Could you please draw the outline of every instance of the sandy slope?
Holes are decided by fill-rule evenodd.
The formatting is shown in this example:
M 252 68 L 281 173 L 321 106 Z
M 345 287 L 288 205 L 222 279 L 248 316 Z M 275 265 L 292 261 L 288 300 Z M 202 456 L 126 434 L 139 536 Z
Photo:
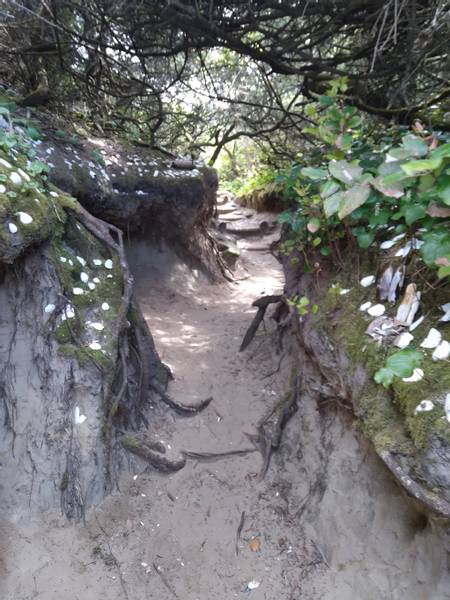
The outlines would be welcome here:
M 246 584 L 255 579 L 260 586 L 248 594 L 256 600 L 443 600 L 450 597 L 446 555 L 439 528 L 425 523 L 412 508 L 364 441 L 353 429 L 349 419 L 331 409 L 321 414 L 314 405 L 303 404 L 288 425 L 281 451 L 275 456 L 264 482 L 256 480 L 262 457 L 257 452 L 210 462 L 190 460 L 184 470 L 168 476 L 143 468 L 124 476 L 120 490 L 87 515 L 85 526 L 71 526 L 52 513 L 31 522 L 26 514 L 0 522 L 0 598 L 6 600 L 95 600 L 99 599 L 160 600 L 227 600 L 246 597 Z M 278 337 L 269 318 L 246 353 L 238 353 L 239 344 L 253 314 L 251 302 L 260 295 L 282 291 L 283 281 L 279 266 L 267 251 L 252 251 L 250 246 L 264 248 L 271 238 L 243 242 L 243 259 L 251 276 L 235 284 L 212 285 L 186 267 L 166 248 L 135 244 L 131 253 L 138 294 L 163 359 L 172 366 L 176 378 L 169 389 L 173 396 L 187 403 L 212 395 L 215 401 L 200 415 L 188 418 L 176 415 L 164 406 L 154 405 L 150 428 L 171 454 L 183 450 L 211 452 L 253 448 L 245 433 L 254 433 L 259 420 L 287 388 L 289 373 L 288 361 L 275 352 Z M 240 541 L 235 537 L 244 512 Z

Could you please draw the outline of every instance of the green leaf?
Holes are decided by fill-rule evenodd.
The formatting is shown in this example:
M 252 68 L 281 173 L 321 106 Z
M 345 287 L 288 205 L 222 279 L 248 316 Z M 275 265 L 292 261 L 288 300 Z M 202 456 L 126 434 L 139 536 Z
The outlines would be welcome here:
M 311 218 L 307 224 L 307 230 L 311 233 L 316 233 L 320 228 L 320 220 L 317 218 Z
M 423 237 L 424 243 L 420 249 L 420 253 L 425 263 L 429 266 L 434 266 L 436 259 L 443 255 L 450 254 L 450 233 L 446 230 L 440 230 L 424 234 Z
M 365 203 L 370 194 L 370 187 L 366 184 L 359 184 L 361 185 L 356 185 L 343 193 L 338 213 L 338 217 L 342 219 L 353 212 L 357 208 Z
M 387 358 L 386 364 L 386 368 L 390 369 L 395 375 L 402 378 L 411 376 L 415 368 L 419 367 L 423 358 L 423 355 L 420 351 L 412 349 L 406 349 L 396 352 Z
M 415 176 L 433 171 L 437 169 L 441 166 L 444 157 L 437 156 L 433 157 L 431 156 L 427 159 L 410 161 L 407 163 L 401 165 L 401 169 L 409 176 Z
M 360 248 L 365 249 L 369 248 L 369 247 L 373 242 L 375 238 L 375 233 L 366 231 L 361 233 L 357 235 L 357 241 Z
M 334 104 L 334 99 L 329 97 L 330 96 L 323 95 L 319 97 L 319 104 L 323 106 L 330 106 Z
M 450 156 L 450 142 L 445 144 L 444 144 L 433 150 L 430 154 L 430 158 L 449 158 Z
M 381 384 L 386 388 L 388 388 L 391 384 L 392 383 L 394 378 L 394 374 L 391 369 L 387 368 L 381 368 L 375 373 L 374 378 L 375 382 Z
M 404 191 L 403 185 L 399 181 L 391 183 L 386 183 L 386 177 L 379 176 L 371 180 L 371 184 L 379 191 L 383 194 L 389 197 L 398 198 L 404 195 Z
M 443 266 L 438 269 L 438 277 L 442 279 L 443 278 L 450 276 L 450 266 Z
M 450 206 L 450 175 L 446 175 L 440 178 L 436 191 L 438 196 L 442 201 L 442 202 L 448 206 Z
M 343 194 L 342 192 L 337 192 L 332 195 L 326 198 L 323 203 L 324 210 L 326 217 L 330 217 L 338 212 L 340 205 L 342 200 Z
M 402 142 L 402 147 L 411 153 L 410 155 L 420 157 L 426 156 L 428 152 L 428 147 L 426 142 L 421 138 L 412 134 L 408 134 L 403 137 Z
M 28 135 L 32 140 L 37 141 L 42 139 L 42 135 L 40 131 L 36 128 L 31 126 L 26 129 L 27 136 Z
M 410 225 L 419 220 L 425 217 L 427 213 L 425 209 L 422 205 L 418 204 L 413 204 L 411 205 L 407 205 L 404 211 L 403 210 L 405 220 L 408 225 Z
M 328 177 L 328 173 L 326 169 L 320 168 L 310 167 L 306 167 L 301 169 L 301 173 L 303 176 L 313 180 L 318 180 L 325 179 Z
M 328 181 L 323 184 L 322 184 L 321 188 L 320 195 L 322 199 L 326 199 L 327 198 L 335 193 L 340 190 L 340 187 L 338 183 L 333 180 L 328 180 Z
M 344 160 L 339 161 L 331 161 L 328 166 L 330 173 L 338 180 L 348 184 L 354 182 L 355 179 L 361 175 L 363 171 L 361 167 L 357 165 L 348 162 Z

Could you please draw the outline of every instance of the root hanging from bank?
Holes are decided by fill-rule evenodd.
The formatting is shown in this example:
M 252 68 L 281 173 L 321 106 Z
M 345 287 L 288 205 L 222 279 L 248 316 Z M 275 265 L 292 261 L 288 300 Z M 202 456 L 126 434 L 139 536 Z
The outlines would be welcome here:
M 269 305 L 274 303 L 276 304 L 280 303 L 285 304 L 285 300 L 283 295 L 270 295 L 259 298 L 252 303 L 252 306 L 257 307 L 258 310 L 251 323 L 244 337 L 238 352 L 243 351 L 250 345 L 260 325 L 264 318 L 267 309 Z M 278 310 L 278 306 L 276 310 Z

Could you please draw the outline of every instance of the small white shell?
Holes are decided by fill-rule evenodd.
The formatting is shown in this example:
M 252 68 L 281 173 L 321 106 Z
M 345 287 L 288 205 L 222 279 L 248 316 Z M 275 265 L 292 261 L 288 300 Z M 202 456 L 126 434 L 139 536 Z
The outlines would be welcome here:
M 10 175 L 10 181 L 16 185 L 20 185 L 22 183 L 22 179 L 18 173 L 17 172 L 12 172 Z
M 6 192 L 6 187 L 2 184 L 0 184 L 0 193 L 3 194 Z
M 409 331 L 413 331 L 424 321 L 425 317 L 423 314 L 422 316 L 418 318 L 418 319 L 409 326 Z
M 404 378 L 401 380 L 404 382 L 417 382 L 424 378 L 424 373 L 422 369 L 418 368 L 415 368 L 412 375 L 410 377 Z
M 446 417 L 449 423 L 450 421 L 450 394 L 449 392 L 446 396 L 444 404 L 444 408 Z
M 432 355 L 432 359 L 435 360 L 446 360 L 450 355 L 450 344 L 448 341 L 444 340 L 436 347 Z
M 29 176 L 25 171 L 20 168 L 18 168 L 18 171 L 19 173 L 25 180 L 30 181 L 30 177 Z
M 18 215 L 21 222 L 23 224 L 27 225 L 32 223 L 33 222 L 33 218 L 27 213 L 23 212 L 18 212 L 17 215 Z
M 7 168 L 12 169 L 12 166 L 9 162 L 2 158 L 0 158 L 0 164 L 6 167 Z
M 386 309 L 384 305 L 380 304 L 376 304 L 370 308 L 367 311 L 369 315 L 376 317 L 380 316 L 384 314 Z
M 101 350 L 102 347 L 100 343 L 96 341 L 93 342 L 89 344 L 89 348 L 93 350 Z
M 110 307 L 108 303 L 107 302 L 103 302 L 101 306 L 102 310 L 106 311 L 110 309 Z
M 86 260 L 83 258 L 79 256 L 76 256 L 76 258 L 81 265 L 84 266 L 86 265 Z
M 84 290 L 83 289 L 78 287 L 74 287 L 73 290 L 73 294 L 76 295 L 80 295 L 84 294 Z
M 432 401 L 428 400 L 424 400 L 418 404 L 415 409 L 415 413 L 427 412 L 431 411 L 434 407 L 434 405 Z
M 429 349 L 436 348 L 440 343 L 442 339 L 442 334 L 436 328 L 431 328 L 427 336 L 420 345 L 421 347 Z
M 50 195 L 53 197 L 59 197 L 59 194 L 58 193 L 54 191 L 50 191 Z
M 80 280 L 85 283 L 87 283 L 89 279 L 88 273 L 82 272 L 80 274 Z
M 255 580 L 251 580 L 247 585 L 247 587 L 250 591 L 251 590 L 258 588 L 260 586 L 260 582 Z
M 360 285 L 364 287 L 368 287 L 374 283 L 376 279 L 377 278 L 373 275 L 369 275 L 361 279 L 360 284 Z
M 339 293 L 341 294 L 339 295 L 345 295 L 347 294 L 352 290 L 348 289 L 341 289 Z
M 88 282 L 88 286 L 90 290 L 94 290 L 96 287 L 95 283 L 91 282 Z
M 407 332 L 403 332 L 395 339 L 394 344 L 397 347 L 402 349 L 407 347 L 414 338 L 414 336 Z
M 382 242 L 380 245 L 380 249 L 385 250 L 389 249 L 393 246 L 395 245 L 395 241 L 391 240 L 389 240 Z
M 17 233 L 18 229 L 16 225 L 14 223 L 10 222 L 8 225 L 9 231 L 14 234 Z
M 95 329 L 99 331 L 102 331 L 104 329 L 104 325 L 102 323 L 94 322 L 89 324 L 91 325 L 90 326 Z
M 372 303 L 370 302 L 364 302 L 359 308 L 360 311 L 367 311 L 372 305 Z
M 104 263 L 105 268 L 110 269 L 114 268 L 113 267 L 113 263 L 111 259 L 107 259 Z
M 100 283 L 100 279 L 98 277 L 94 277 L 93 280 L 93 282 L 97 284 Z
M 50 303 L 46 305 L 44 309 L 44 312 L 48 314 L 52 313 L 55 309 L 56 308 L 54 304 Z
M 103 262 L 99 259 L 95 259 L 94 258 L 93 263 L 96 266 L 100 266 L 102 263 Z
M 81 424 L 86 421 L 87 417 L 84 415 L 80 414 L 80 410 L 78 406 L 75 407 L 74 416 L 75 424 Z
M 67 261 L 66 257 L 62 256 L 61 255 L 60 260 L 62 263 L 66 263 Z

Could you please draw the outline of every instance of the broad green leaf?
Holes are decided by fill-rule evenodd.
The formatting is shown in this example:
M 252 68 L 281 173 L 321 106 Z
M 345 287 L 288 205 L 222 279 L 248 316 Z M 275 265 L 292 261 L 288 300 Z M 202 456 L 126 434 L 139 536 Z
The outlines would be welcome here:
M 443 278 L 450 276 L 450 266 L 443 266 L 438 269 L 438 277 L 442 279 Z
M 432 157 L 430 153 L 430 157 L 426 159 L 410 161 L 406 163 L 401 165 L 401 169 L 409 176 L 415 176 L 433 171 L 440 167 L 443 161 L 443 157 L 439 156 Z
M 381 384 L 386 388 L 388 388 L 391 384 L 392 383 L 394 378 L 394 374 L 391 369 L 387 368 L 381 368 L 375 373 L 374 378 L 375 382 Z
M 328 96 L 323 95 L 319 97 L 319 104 L 323 106 L 329 106 L 334 104 L 334 99 L 333 99 Z
M 445 144 L 444 144 L 435 149 L 431 151 L 430 156 L 430 158 L 449 158 L 450 156 L 450 142 Z
M 332 180 L 328 180 L 328 181 L 323 184 L 322 183 L 320 195 L 323 199 L 327 198 L 335 193 L 340 190 L 340 187 L 338 183 Z
M 349 128 L 353 128 L 358 127 L 361 123 L 361 117 L 357 115 L 355 115 L 349 120 L 348 124 L 347 124 Z
M 420 351 L 412 349 L 405 349 L 394 353 L 386 359 L 386 368 L 391 370 L 395 375 L 402 378 L 411 376 L 415 368 L 419 367 L 424 355 Z
M 407 224 L 410 225 L 419 220 L 425 217 L 427 213 L 423 205 L 417 204 L 413 204 L 411 205 L 407 205 L 404 211 L 404 217 Z
M 330 173 L 338 180 L 348 184 L 351 183 L 358 177 L 363 173 L 362 169 L 359 165 L 352 164 L 344 160 L 338 161 L 331 161 L 328 166 Z
M 448 206 L 450 206 L 450 175 L 446 175 L 441 178 L 439 182 L 437 187 L 436 192 L 441 201 Z
M 307 224 L 307 230 L 311 233 L 316 233 L 320 228 L 320 220 L 317 218 L 312 218 Z
M 411 153 L 409 155 L 420 157 L 426 156 L 428 152 L 428 147 L 426 142 L 421 138 L 412 134 L 408 134 L 403 137 L 402 142 L 402 147 Z
M 370 187 L 366 183 L 354 186 L 342 194 L 342 198 L 337 216 L 342 219 L 353 212 L 357 208 L 365 203 L 370 194 Z
M 303 176 L 313 180 L 318 180 L 325 179 L 328 177 L 328 173 L 326 169 L 320 168 L 310 167 L 306 167 L 301 169 L 301 173 Z
M 326 198 L 323 203 L 324 210 L 326 217 L 330 217 L 338 212 L 343 195 L 342 192 L 337 192 L 332 195 Z
M 388 208 L 383 208 L 377 212 L 370 215 L 369 220 L 370 225 L 374 226 L 375 225 L 383 225 L 387 224 L 392 214 L 391 210 Z
M 42 139 L 42 135 L 40 131 L 36 128 L 31 126 L 26 129 L 26 131 L 27 135 L 33 140 L 35 141 L 40 140 Z
M 388 184 L 386 184 L 385 180 L 386 178 L 382 176 L 378 176 L 371 181 L 371 184 L 379 191 L 383 194 L 389 197 L 398 198 L 404 194 L 404 190 L 403 185 L 399 181 Z
M 435 178 L 432 174 L 428 174 L 420 177 L 420 181 L 418 187 L 419 191 L 424 192 L 429 190 L 434 186 L 435 182 Z
M 389 155 L 397 159 L 397 160 L 401 160 L 415 156 L 413 152 L 412 151 L 405 148 L 400 147 L 398 148 L 394 148 L 390 150 L 389 151 Z
M 435 265 L 435 262 L 439 257 L 450 253 L 450 233 L 446 230 L 440 230 L 433 232 L 424 234 L 423 237 L 424 243 L 420 249 L 420 253 L 425 263 L 430 266 Z
M 357 235 L 357 241 L 360 248 L 365 249 L 369 248 L 370 246 L 373 242 L 375 238 L 375 233 L 366 231 Z

